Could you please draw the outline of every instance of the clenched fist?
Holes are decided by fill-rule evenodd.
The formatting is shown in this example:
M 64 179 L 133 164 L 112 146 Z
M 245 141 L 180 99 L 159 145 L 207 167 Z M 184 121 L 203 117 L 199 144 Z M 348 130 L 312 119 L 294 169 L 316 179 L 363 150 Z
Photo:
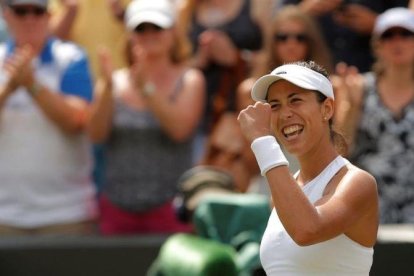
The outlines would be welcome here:
M 272 135 L 271 124 L 271 106 L 267 103 L 257 102 L 253 105 L 250 105 L 245 109 L 240 112 L 238 119 L 241 129 L 245 137 L 250 143 L 259 137 L 268 135 Z

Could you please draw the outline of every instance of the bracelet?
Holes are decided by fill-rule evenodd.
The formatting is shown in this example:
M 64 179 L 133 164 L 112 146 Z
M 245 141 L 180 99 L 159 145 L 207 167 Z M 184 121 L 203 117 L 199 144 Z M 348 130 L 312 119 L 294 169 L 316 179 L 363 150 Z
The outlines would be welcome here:
M 33 83 L 29 88 L 28 86 L 27 91 L 33 96 L 31 97 L 36 97 L 38 95 L 42 88 L 37 82 L 33 82 Z
M 142 87 L 142 92 L 143 96 L 148 97 L 149 97 L 154 94 L 154 93 L 156 89 L 155 85 L 151 82 L 146 82 Z
M 251 148 L 254 153 L 260 169 L 262 177 L 271 169 L 278 166 L 288 166 L 289 164 L 278 143 L 274 137 L 270 135 L 266 136 L 263 136 L 255 139 L 251 144 Z

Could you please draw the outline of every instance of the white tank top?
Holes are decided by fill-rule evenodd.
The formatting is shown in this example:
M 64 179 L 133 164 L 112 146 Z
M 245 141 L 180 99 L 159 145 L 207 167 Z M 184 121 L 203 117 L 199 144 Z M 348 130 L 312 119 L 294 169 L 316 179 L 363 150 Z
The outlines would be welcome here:
M 368 275 L 373 261 L 373 248 L 364 247 L 342 234 L 332 239 L 316 244 L 308 246 L 299 246 L 294 242 L 284 228 L 277 215 L 275 209 L 273 209 L 263 236 L 260 248 L 260 257 L 262 265 L 267 275 L 296 275 Z M 311 202 L 313 203 L 322 197 L 325 188 L 333 176 L 349 161 L 340 156 L 338 156 L 316 177 L 303 187 L 303 191 Z

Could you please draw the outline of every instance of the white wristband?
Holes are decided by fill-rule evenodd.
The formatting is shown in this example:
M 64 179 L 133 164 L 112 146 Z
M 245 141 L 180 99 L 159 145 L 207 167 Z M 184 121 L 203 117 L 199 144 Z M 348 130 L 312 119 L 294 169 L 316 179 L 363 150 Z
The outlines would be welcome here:
M 254 153 L 260 169 L 261 173 L 264 176 L 271 169 L 275 167 L 284 165 L 288 167 L 289 163 L 283 153 L 278 143 L 274 137 L 270 135 L 267 136 L 264 136 L 257 138 L 252 142 L 251 147 Z

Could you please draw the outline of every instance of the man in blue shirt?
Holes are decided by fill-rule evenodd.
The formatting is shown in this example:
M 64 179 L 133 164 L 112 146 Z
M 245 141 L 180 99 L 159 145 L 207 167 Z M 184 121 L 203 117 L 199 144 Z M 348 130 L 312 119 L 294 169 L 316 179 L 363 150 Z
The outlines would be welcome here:
M 90 177 L 92 161 L 90 153 L 90 144 L 84 132 L 86 127 L 92 96 L 92 81 L 87 58 L 83 50 L 73 43 L 61 41 L 50 36 L 48 27 L 50 16 L 47 9 L 48 0 L 6 0 L 4 11 L 4 18 L 8 26 L 11 39 L 0 45 L 0 61 L 3 65 L 0 71 L 0 154 L 0 182 L 2 186 L 0 190 L 0 233 L 89 233 L 93 231 L 96 214 L 95 189 Z

